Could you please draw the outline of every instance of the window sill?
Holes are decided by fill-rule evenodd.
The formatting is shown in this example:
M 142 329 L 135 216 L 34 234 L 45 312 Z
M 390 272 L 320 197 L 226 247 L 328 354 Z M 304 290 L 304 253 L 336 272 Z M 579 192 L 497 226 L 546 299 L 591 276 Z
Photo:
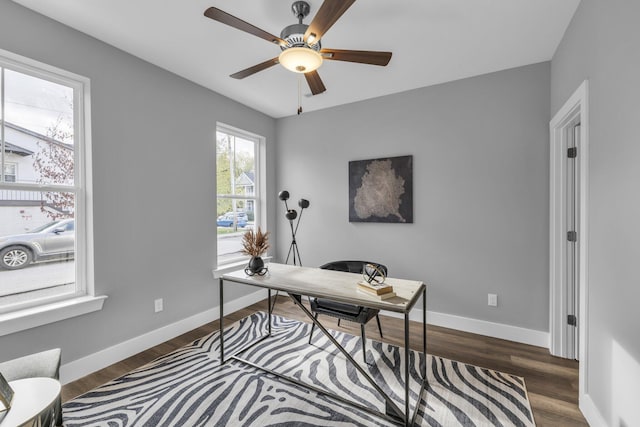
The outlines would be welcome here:
M 75 298 L 4 314 L 0 314 L 0 336 L 8 335 L 17 332 L 74 317 L 101 310 L 107 296 L 83 296 Z
M 217 268 L 212 270 L 212 272 L 214 279 L 220 278 L 223 274 L 245 268 L 248 262 L 248 259 L 240 261 L 234 262 L 220 266 Z M 272 256 L 261 257 L 265 262 L 267 264 L 272 260 Z

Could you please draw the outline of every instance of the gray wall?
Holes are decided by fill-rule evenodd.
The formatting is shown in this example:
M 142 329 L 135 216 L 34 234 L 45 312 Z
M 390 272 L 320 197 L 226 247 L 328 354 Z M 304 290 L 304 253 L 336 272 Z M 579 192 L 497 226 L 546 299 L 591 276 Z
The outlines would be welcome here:
M 640 148 L 635 130 L 640 117 L 640 60 L 638 47 L 640 4 L 621 0 L 604 3 L 583 0 L 551 64 L 537 64 L 276 121 L 268 117 L 5 0 L 0 0 L 0 48 L 89 77 L 92 83 L 96 281 L 97 294 L 110 295 L 102 311 L 0 338 L 0 360 L 60 345 L 65 363 L 218 305 L 210 272 L 215 260 L 214 135 L 216 120 L 266 136 L 269 156 L 268 194 L 271 200 L 280 189 L 290 190 L 293 203 L 302 196 L 312 201 L 299 229 L 299 243 L 304 265 L 318 265 L 331 259 L 364 258 L 385 262 L 394 276 L 421 279 L 429 283 L 429 310 L 548 331 L 548 119 L 586 78 L 590 79 L 590 311 L 588 392 L 610 425 L 630 425 L 628 408 L 617 406 L 613 397 L 628 393 L 617 376 L 616 366 L 627 366 L 636 373 L 640 359 L 638 274 L 633 268 L 640 256 L 637 244 L 640 207 L 635 186 L 640 180 Z M 412 154 L 414 158 L 414 224 L 357 224 L 348 222 L 347 169 L 350 160 Z M 277 230 L 279 258 L 285 259 L 289 238 L 282 205 L 269 202 L 270 230 Z M 165 298 L 165 312 L 153 315 L 153 298 Z M 486 306 L 486 293 L 499 293 L 499 308 Z
M 640 120 L 640 50 L 637 45 L 640 38 L 640 2 L 621 0 L 606 1 L 583 0 L 552 61 L 551 76 L 551 106 L 554 114 L 585 79 L 589 79 L 590 138 L 589 185 L 589 330 L 587 356 L 588 369 L 586 381 L 588 393 L 606 421 L 613 426 L 632 426 L 639 422 L 637 403 L 640 399 L 640 334 L 637 329 L 640 324 L 640 281 L 637 267 L 640 256 L 640 247 L 637 243 L 640 237 L 640 200 L 637 187 L 640 180 L 640 151 L 638 124 Z M 632 377 L 635 385 L 627 387 Z
M 294 206 L 300 197 L 308 198 L 312 204 L 305 212 L 299 229 L 298 242 L 304 266 L 317 266 L 332 259 L 368 259 L 387 264 L 391 276 L 423 280 L 429 284 L 428 310 L 507 324 L 542 331 L 548 331 L 548 191 L 549 157 L 548 140 L 550 63 L 541 63 L 278 120 L 277 124 L 278 158 L 277 186 L 290 191 Z M 413 154 L 414 166 L 414 224 L 352 223 L 348 221 L 348 161 Z M 284 259 L 290 238 L 287 228 L 278 226 L 279 256 Z M 487 306 L 487 293 L 497 293 L 500 301 L 497 308 Z M 283 204 L 278 207 L 278 224 L 285 225 Z
M 269 159 L 275 158 L 275 120 L 78 32 L 6 0 L 0 0 L 0 48 L 91 78 L 93 146 L 93 165 L 95 224 L 95 281 L 97 294 L 109 296 L 102 311 L 14 334 L 0 337 L 0 360 L 56 346 L 63 348 L 63 363 L 73 360 L 219 305 L 211 272 L 216 259 L 215 148 L 215 125 L 219 121 L 265 136 L 267 140 Z M 164 297 L 164 312 L 153 314 L 153 299 Z M 273 192 L 274 164 L 270 160 L 267 190 Z

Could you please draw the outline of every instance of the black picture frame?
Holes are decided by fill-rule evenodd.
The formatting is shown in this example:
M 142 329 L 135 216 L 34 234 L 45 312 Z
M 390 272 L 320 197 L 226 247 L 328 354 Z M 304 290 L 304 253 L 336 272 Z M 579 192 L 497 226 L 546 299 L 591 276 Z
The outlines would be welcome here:
M 413 155 L 352 161 L 349 162 L 349 222 L 357 222 L 404 223 L 413 223 Z
M 6 380 L 4 376 L 0 372 L 0 404 L 4 407 L 0 409 L 0 411 L 6 410 L 10 409 L 12 400 L 14 395 L 14 391 Z

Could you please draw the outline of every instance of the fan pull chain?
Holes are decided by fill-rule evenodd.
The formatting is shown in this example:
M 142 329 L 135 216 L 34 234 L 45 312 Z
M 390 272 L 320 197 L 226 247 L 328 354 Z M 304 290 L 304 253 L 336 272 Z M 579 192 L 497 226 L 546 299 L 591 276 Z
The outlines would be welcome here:
M 301 104 L 302 97 L 301 93 L 302 83 L 302 76 L 301 72 L 298 76 L 298 105 L 297 114 L 299 115 L 301 114 L 303 110 Z

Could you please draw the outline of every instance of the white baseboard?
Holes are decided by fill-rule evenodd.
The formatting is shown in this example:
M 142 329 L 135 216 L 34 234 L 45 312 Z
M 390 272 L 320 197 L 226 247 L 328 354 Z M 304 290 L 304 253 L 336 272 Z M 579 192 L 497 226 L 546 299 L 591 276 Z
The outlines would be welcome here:
M 469 318 L 442 313 L 428 311 L 427 316 L 428 323 L 435 325 L 483 335 L 506 340 L 547 348 L 549 348 L 550 340 L 550 335 L 548 332 L 535 330 L 504 324 Z
M 219 307 L 213 308 L 115 345 L 77 360 L 72 361 L 61 366 L 60 375 L 63 384 L 69 383 L 173 338 L 219 318 Z M 427 324 L 439 326 L 542 347 L 549 348 L 549 333 L 442 313 L 427 311 Z M 267 298 L 267 291 L 263 289 L 240 298 L 227 302 L 225 306 L 225 314 L 239 310 Z M 416 309 L 410 313 L 410 319 L 416 321 L 422 321 L 422 310 Z M 394 317 L 403 317 L 397 313 L 383 311 L 382 314 Z
M 60 376 L 62 384 L 71 382 L 155 346 L 182 334 L 197 328 L 205 324 L 219 319 L 219 305 L 213 308 L 152 331 L 79 359 L 62 365 L 60 369 Z M 225 303 L 225 315 L 254 304 L 267 298 L 267 292 L 264 288 L 243 297 Z
M 609 425 L 602 416 L 600 412 L 588 394 L 585 394 L 579 397 L 579 409 L 583 414 L 588 423 L 592 427 L 606 427 Z
M 550 336 L 548 332 L 533 330 L 520 327 L 497 323 L 465 317 L 431 311 L 427 311 L 427 323 L 431 325 L 439 326 L 506 340 L 547 348 L 549 348 Z M 410 320 L 418 321 L 422 321 L 422 309 L 413 309 L 410 314 Z M 397 313 L 383 311 L 382 314 L 394 317 L 403 317 Z

